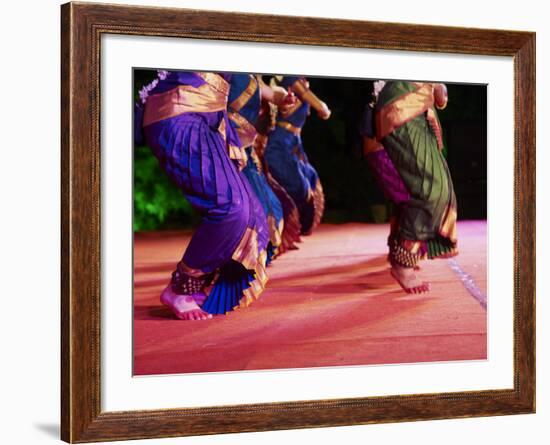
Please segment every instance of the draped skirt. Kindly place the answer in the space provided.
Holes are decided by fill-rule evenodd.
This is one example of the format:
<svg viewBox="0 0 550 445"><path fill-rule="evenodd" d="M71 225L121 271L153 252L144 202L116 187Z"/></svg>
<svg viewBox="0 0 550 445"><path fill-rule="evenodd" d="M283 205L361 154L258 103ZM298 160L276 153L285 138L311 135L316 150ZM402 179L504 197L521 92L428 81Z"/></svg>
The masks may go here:
<svg viewBox="0 0 550 445"><path fill-rule="evenodd" d="M268 263L273 257L277 255L282 242L282 236L284 224L283 208L281 203L271 188L263 171L261 161L258 157L252 146L246 148L247 159L247 163L243 170L244 174L250 183L251 187L262 206L267 218L267 223L270 237L267 251Z"/></svg>
<svg viewBox="0 0 550 445"><path fill-rule="evenodd" d="M214 273L217 279L202 308L211 313L224 313L240 306L245 306L259 296L267 279L264 268L269 234L263 209L243 174L230 159L224 133L229 126L224 112L207 113L187 113L151 124L144 128L145 139L167 174L202 218L192 237L180 263L185 272L195 276Z"/></svg>
<svg viewBox="0 0 550 445"><path fill-rule="evenodd" d="M274 131L270 134L264 156L270 172L278 183L282 186L294 201L299 211L302 234L309 234L320 223L324 210L324 194L319 177L314 167L310 164L299 137L281 127L276 126Z"/></svg>
<svg viewBox="0 0 550 445"><path fill-rule="evenodd" d="M391 237L400 240L407 240L421 243L421 252L429 258L456 256L457 235L456 230L457 204L450 172L437 140L424 113L397 128L382 140L383 149L369 154L367 158L377 177L379 183L387 196L396 204L397 214L392 229Z"/></svg>

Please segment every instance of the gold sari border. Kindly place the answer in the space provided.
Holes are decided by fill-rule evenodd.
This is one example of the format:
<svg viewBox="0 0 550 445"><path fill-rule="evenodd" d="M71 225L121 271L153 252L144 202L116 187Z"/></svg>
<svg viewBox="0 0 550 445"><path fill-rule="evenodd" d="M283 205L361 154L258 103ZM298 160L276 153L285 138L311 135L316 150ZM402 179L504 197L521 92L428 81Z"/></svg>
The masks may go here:
<svg viewBox="0 0 550 445"><path fill-rule="evenodd" d="M248 85L238 97L229 104L229 108L230 108L237 112L241 110L256 92L258 89L258 82L254 76L250 75L250 81Z"/></svg>
<svg viewBox="0 0 550 445"><path fill-rule="evenodd" d="M302 95L309 91L308 83L306 82L304 78L298 78L291 86L290 88L297 94L301 97L302 97Z"/></svg>
<svg viewBox="0 0 550 445"><path fill-rule="evenodd" d="M262 163L254 147L251 147L250 156L250 157L254 163L258 172L261 173L263 172L263 168Z"/></svg>
<svg viewBox="0 0 550 445"><path fill-rule="evenodd" d="M300 136L301 132L301 128L297 127L286 121L277 121L277 125L292 133L297 136Z"/></svg>
<svg viewBox="0 0 550 445"><path fill-rule="evenodd" d="M455 246L449 250L445 252L438 254L430 256L426 255L427 258L432 260L435 259L445 259L452 258L458 255L459 251L457 247Z"/></svg>
<svg viewBox="0 0 550 445"><path fill-rule="evenodd" d="M453 243L457 243L457 210L453 205L449 205L446 210L439 229L439 234L443 237L449 239Z"/></svg>
<svg viewBox="0 0 550 445"><path fill-rule="evenodd" d="M258 133L254 141L253 147L255 152L258 156L263 158L265 150L268 140L268 136L260 133Z"/></svg>
<svg viewBox="0 0 550 445"><path fill-rule="evenodd" d="M243 236L232 257L232 259L242 264L246 269L254 271L255 279L252 281L247 289L243 290L243 296L240 300L238 305L234 309L246 307L250 305L253 301L257 300L265 288L268 278L265 267L266 267L267 254L265 250L258 252L258 247L257 234L255 230L251 228L247 228Z"/></svg>
<svg viewBox="0 0 550 445"><path fill-rule="evenodd" d="M202 269L192 268L185 264L183 260L181 260L177 265L177 269L181 272L182 272L192 277L197 278L201 277L207 274L207 273L201 270Z"/></svg>
<svg viewBox="0 0 550 445"><path fill-rule="evenodd" d="M151 125L156 122L186 113L195 112L213 112L225 110L226 106L227 96L211 86L210 84L206 83L197 88L190 85L181 85L163 93L150 95L147 99L145 106L143 122L143 126Z"/></svg>
<svg viewBox="0 0 550 445"><path fill-rule="evenodd" d="M398 239L398 244L404 249L412 254L416 255L419 254L420 247L422 246L423 242L424 241L418 241L406 239L400 239L399 241Z"/></svg>
<svg viewBox="0 0 550 445"><path fill-rule="evenodd" d="M324 192L320 180L317 180L316 185L313 192L314 215L312 229L316 228L321 222L322 218L324 214L325 202Z"/></svg>
<svg viewBox="0 0 550 445"><path fill-rule="evenodd" d="M236 145L229 144L228 147L229 158L237 162L239 170L242 170L246 165L248 161L248 157L245 151L242 147L234 146Z"/></svg>
<svg viewBox="0 0 550 445"><path fill-rule="evenodd" d="M259 298L265 289L268 279L266 268L267 252L264 250L259 253L257 263L254 272L255 279L249 283L249 287L243 291L243 296L240 300L238 305L234 307L235 310L247 307Z"/></svg>
<svg viewBox="0 0 550 445"><path fill-rule="evenodd" d="M246 166L247 160L247 156L244 148L228 143L227 136L226 120L227 119L223 118L220 123L218 130L226 144L228 152L229 158L236 161L240 171Z"/></svg>
<svg viewBox="0 0 550 445"><path fill-rule="evenodd" d="M228 114L229 119L234 122L237 126L236 131L238 135L241 144L241 148L245 148L253 145L255 139L257 135L257 131L253 125L245 118L237 112L229 109Z"/></svg>
<svg viewBox="0 0 550 445"><path fill-rule="evenodd" d="M215 89L227 97L229 93L230 87L229 83L220 75L212 72L197 72L196 74L204 80L208 84Z"/></svg>
<svg viewBox="0 0 550 445"><path fill-rule="evenodd" d="M379 141L410 120L420 115L433 106L434 102L433 89L433 85L426 83L422 84L416 83L417 87L415 91L406 94L381 108L376 114L375 120L376 120L377 139Z"/></svg>
<svg viewBox="0 0 550 445"><path fill-rule="evenodd" d="M298 249L297 243L301 242L301 226L298 210L294 205L289 212L284 214L284 224L282 234L282 241L279 247L278 252L279 255L287 251L292 250Z"/></svg>
<svg viewBox="0 0 550 445"><path fill-rule="evenodd" d="M226 121L223 117L220 122L218 127L218 131L221 135L225 143L227 140Z"/></svg>
<svg viewBox="0 0 550 445"><path fill-rule="evenodd" d="M443 144L442 129L439 121L437 117L436 113L433 108L429 108L426 114L426 118L436 138L439 150L443 150Z"/></svg>
<svg viewBox="0 0 550 445"><path fill-rule="evenodd" d="M374 138L370 138L365 136L363 138L363 154L366 156L372 153L376 152L381 151L384 149L383 145Z"/></svg>
<svg viewBox="0 0 550 445"><path fill-rule="evenodd" d="M295 103L292 105L287 106L283 108L279 108L279 113L282 118L286 118L292 115L297 109L301 107L303 103L300 99L296 98Z"/></svg>
<svg viewBox="0 0 550 445"><path fill-rule="evenodd" d="M257 234L255 230L249 227L248 226L245 232L233 254L232 259L242 264L247 269L254 270L258 261L258 247Z"/></svg>
<svg viewBox="0 0 550 445"><path fill-rule="evenodd" d="M274 215L269 215L267 218L267 224L269 229L270 237L270 241L273 247L276 248L281 245L282 239L282 232L283 224L277 224Z"/></svg>

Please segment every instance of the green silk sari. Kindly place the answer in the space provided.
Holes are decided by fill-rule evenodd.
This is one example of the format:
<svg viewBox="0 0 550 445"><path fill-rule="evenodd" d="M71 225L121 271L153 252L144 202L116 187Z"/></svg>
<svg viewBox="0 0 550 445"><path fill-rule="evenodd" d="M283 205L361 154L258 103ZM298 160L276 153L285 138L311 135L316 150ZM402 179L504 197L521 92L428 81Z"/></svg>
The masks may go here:
<svg viewBox="0 0 550 445"><path fill-rule="evenodd" d="M434 106L433 85L426 83L417 83L402 81L388 81L379 94L375 109L376 137L380 141L400 176L410 195L409 199L400 203L391 235L400 245L413 253L418 253L429 258L453 256L457 254L456 245L457 241L456 230L457 205L450 173L447 163L441 151L442 147L441 129Z"/></svg>

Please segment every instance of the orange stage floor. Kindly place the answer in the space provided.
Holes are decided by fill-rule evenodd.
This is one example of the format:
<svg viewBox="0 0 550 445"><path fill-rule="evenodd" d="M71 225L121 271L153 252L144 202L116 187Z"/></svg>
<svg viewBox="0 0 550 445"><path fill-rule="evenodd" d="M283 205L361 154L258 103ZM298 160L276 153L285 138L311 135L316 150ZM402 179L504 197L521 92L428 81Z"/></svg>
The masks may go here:
<svg viewBox="0 0 550 445"><path fill-rule="evenodd" d="M487 354L486 313L481 296L486 295L486 221L464 221L459 223L459 256L452 260L423 261L420 275L432 282L432 292L420 295L407 295L391 278L386 260L386 242L389 226L366 224L322 225L309 237L305 237L298 250L284 254L268 268L270 279L262 297L248 308L204 321L184 321L173 318L169 310L160 305L158 296L166 285L175 264L180 258L190 234L181 232L135 234L134 375L308 367L485 359Z"/></svg>

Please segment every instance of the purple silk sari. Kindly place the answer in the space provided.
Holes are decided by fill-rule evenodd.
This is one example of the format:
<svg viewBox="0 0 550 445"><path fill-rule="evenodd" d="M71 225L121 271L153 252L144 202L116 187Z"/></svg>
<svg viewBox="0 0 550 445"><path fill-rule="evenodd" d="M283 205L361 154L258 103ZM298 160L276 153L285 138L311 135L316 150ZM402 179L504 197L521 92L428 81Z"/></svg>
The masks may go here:
<svg viewBox="0 0 550 445"><path fill-rule="evenodd" d="M245 178L231 158L232 149L239 146L237 137L228 122L226 110L229 75L222 76L210 73L170 72L152 91L145 105L144 131L145 139L167 174L180 189L189 202L203 216L177 268L191 276L198 277L216 273L217 279L202 309L212 313L224 313L238 306L245 306L258 297L265 285L265 251L269 235L264 211Z"/></svg>

